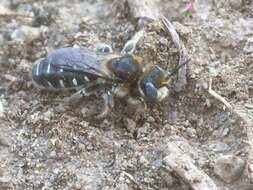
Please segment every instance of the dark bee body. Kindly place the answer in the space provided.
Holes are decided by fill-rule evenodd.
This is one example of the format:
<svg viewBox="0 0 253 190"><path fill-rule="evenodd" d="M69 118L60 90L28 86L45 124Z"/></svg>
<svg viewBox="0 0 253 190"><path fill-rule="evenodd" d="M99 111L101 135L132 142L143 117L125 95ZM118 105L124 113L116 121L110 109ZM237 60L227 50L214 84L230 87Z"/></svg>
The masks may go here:
<svg viewBox="0 0 253 190"><path fill-rule="evenodd" d="M51 90L72 89L79 89L94 85L91 89L97 88L102 89L112 89L113 86L121 86L116 89L120 94L126 95L127 91L126 87L131 85L137 81L142 72L139 61L134 56L126 54L127 55L119 55L97 52L84 47L80 48L73 48L70 47L64 48L57 49L48 54L48 56L38 61L33 65L32 72L32 77L34 82L39 88ZM123 88L125 92L121 93Z"/></svg>
<svg viewBox="0 0 253 190"><path fill-rule="evenodd" d="M70 48L72 47L56 49L47 55L49 56L37 61L33 66L32 71L32 78L35 84L40 88L51 90L72 89L79 89L79 91L72 95L69 99L70 104L75 99L79 99L85 96L89 96L98 91L102 92L102 96L105 102L105 109L100 116L105 116L108 112L109 108L112 108L114 104L113 97L114 95L121 98L126 98L128 102L135 105L143 102L146 107L146 102L151 103L156 103L161 101L169 95L169 85L170 77L178 71L183 66L189 62L188 60L180 64L171 72L166 71L156 65L152 65L148 63L143 63L139 57L132 55L137 42L144 33L144 32L139 31L137 37L135 37L127 43L120 54L112 54L111 50L108 46L104 46L97 48L98 52L84 47L80 48ZM173 39L174 43L179 43L179 38L171 24L167 20L162 21L172 37L176 35Z"/></svg>
<svg viewBox="0 0 253 190"><path fill-rule="evenodd" d="M168 89L163 87L168 80L168 73L158 66L146 64L142 63L138 57L128 54L121 55L107 54L96 52L87 48L69 48L63 48L57 49L48 54L48 56L38 61L33 65L32 72L32 77L35 84L40 88L51 90L72 89L83 89L81 92L81 96L87 96L96 91L101 90L109 94L113 94L119 97L124 97L133 95L145 100L146 101L152 103L160 101L166 97L168 93Z"/></svg>

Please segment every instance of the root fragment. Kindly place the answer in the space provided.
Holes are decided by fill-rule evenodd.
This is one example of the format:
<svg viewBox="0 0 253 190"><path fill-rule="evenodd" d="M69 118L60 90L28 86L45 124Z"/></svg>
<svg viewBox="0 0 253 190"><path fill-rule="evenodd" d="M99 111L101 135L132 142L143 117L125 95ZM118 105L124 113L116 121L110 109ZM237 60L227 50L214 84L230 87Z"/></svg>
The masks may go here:
<svg viewBox="0 0 253 190"><path fill-rule="evenodd" d="M185 182L194 190L218 190L217 186L215 184L211 178L205 173L194 165L194 161L187 155L174 143L169 143L168 148L169 155L164 158L163 163L165 167L168 171L173 172L178 176Z"/></svg>

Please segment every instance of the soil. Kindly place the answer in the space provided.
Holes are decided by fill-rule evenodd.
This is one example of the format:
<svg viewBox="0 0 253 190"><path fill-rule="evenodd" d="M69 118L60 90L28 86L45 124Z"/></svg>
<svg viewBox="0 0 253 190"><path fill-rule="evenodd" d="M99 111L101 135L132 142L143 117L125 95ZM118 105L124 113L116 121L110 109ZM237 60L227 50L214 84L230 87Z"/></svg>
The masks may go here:
<svg viewBox="0 0 253 190"><path fill-rule="evenodd" d="M226 109L223 104L210 96L207 91L209 78L213 78L213 89L228 100L233 106L245 106L253 115L253 2L245 0L200 0L195 2L195 12L186 14L183 10L188 2L175 0L169 2L162 0L158 1L162 14L171 20L187 50L191 60L188 66L187 85L181 90L174 89L178 77L173 78L169 97L159 105L151 106L142 115L130 112L125 101L116 99L115 107L107 117L101 120L89 116L103 108L102 100L100 96L86 98L67 109L63 106L62 99L69 96L72 92L56 92L40 91L33 86L31 79L31 67L34 62L55 48L70 46L85 46L93 49L97 43L109 43L115 52L120 52L124 45L139 29L136 19L132 18L126 1L101 0L97 1L89 0L58 1L40 0L1 0L0 5L0 123L0 189L83 189L88 190L111 189L129 190L136 189L156 189L187 190L191 187L178 176L164 169L163 160L168 153L167 144L172 142L193 159L196 166L210 176L219 189L244 190L253 189L253 186L248 178L245 164L248 158L249 148L245 124ZM152 64L157 64L165 69L173 69L178 62L179 57L178 52L171 39L162 28L160 21L155 21L144 26L146 34L137 45L136 54ZM232 155L240 159L241 167L233 176L233 180L228 179L226 172L217 174L216 168L221 166L215 161L225 155Z"/></svg>

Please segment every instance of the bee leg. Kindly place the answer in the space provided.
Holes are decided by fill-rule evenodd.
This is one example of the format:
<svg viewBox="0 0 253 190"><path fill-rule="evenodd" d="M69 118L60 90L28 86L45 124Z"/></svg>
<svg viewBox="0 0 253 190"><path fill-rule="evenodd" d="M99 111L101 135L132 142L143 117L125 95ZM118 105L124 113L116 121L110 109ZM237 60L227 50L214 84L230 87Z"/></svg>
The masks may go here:
<svg viewBox="0 0 253 190"><path fill-rule="evenodd" d="M145 101L142 97L136 98L135 98L131 96L129 96L126 101L128 101L126 102L132 106L137 107L135 108L142 107L140 108L145 110L147 109L147 105Z"/></svg>
<svg viewBox="0 0 253 190"><path fill-rule="evenodd" d="M144 30L141 30L139 31L133 36L131 40L127 41L122 50L121 53L126 54L131 54L135 51L136 47L137 44L139 40L143 37L145 33Z"/></svg>
<svg viewBox="0 0 253 190"><path fill-rule="evenodd" d="M95 46L95 50L96 52L105 53L112 53L113 51L111 46L107 44L103 43L100 43Z"/></svg>
<svg viewBox="0 0 253 190"><path fill-rule="evenodd" d="M59 104L56 108L57 111L60 112L64 112L66 110L70 109L72 105L77 103L80 99L86 96L89 96L94 93L98 91L95 90L89 91L88 90L85 86L84 88L80 90L73 94L69 97L64 98L62 104Z"/></svg>
<svg viewBox="0 0 253 190"><path fill-rule="evenodd" d="M102 96L104 101L104 109L100 114L96 116L97 118L101 119L107 116L109 112L114 106L114 100L113 95L111 90L107 90Z"/></svg>
<svg viewBox="0 0 253 190"><path fill-rule="evenodd" d="M92 90L91 92L87 92L86 89L87 88L84 88L80 90L71 95L70 97L64 98L64 102L67 104L70 104L77 103L81 98L90 96L92 94Z"/></svg>
<svg viewBox="0 0 253 190"><path fill-rule="evenodd" d="M97 82L99 81L95 81L93 82L87 86L86 86L80 90L73 94L69 97L65 98L64 101L65 103L70 104L77 103L81 98L90 96L91 95L99 91L100 90L104 90L102 89L106 88L106 85L102 83Z"/></svg>
<svg viewBox="0 0 253 190"><path fill-rule="evenodd" d="M127 108L126 112L127 116L135 120L138 120L144 116L147 110L147 105L143 98L141 97L136 98L136 97L129 96L126 100L127 104Z"/></svg>

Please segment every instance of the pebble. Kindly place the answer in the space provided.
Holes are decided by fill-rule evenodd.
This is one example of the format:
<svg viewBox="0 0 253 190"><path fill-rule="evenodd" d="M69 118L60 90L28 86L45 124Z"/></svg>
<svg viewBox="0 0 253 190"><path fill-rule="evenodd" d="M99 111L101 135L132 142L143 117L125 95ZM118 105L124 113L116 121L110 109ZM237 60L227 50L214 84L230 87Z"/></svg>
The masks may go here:
<svg viewBox="0 0 253 190"><path fill-rule="evenodd" d="M222 137L225 137L229 135L230 129L229 128L225 128L222 133Z"/></svg>
<svg viewBox="0 0 253 190"><path fill-rule="evenodd" d="M127 118L125 120L124 118L124 122L123 120L125 126L129 132L133 134L135 132L136 128L136 122L134 120Z"/></svg>
<svg viewBox="0 0 253 190"><path fill-rule="evenodd" d="M253 109L253 104L245 104L245 107L248 109Z"/></svg>
<svg viewBox="0 0 253 190"><path fill-rule="evenodd" d="M20 41L25 43L29 43L37 39L41 36L41 33L40 28L33 27L27 26L24 25L17 29L13 31L11 35L11 39L15 41Z"/></svg>
<svg viewBox="0 0 253 190"><path fill-rule="evenodd" d="M243 0L230 0L229 2L230 6L234 9L240 9L242 5L243 1L242 3Z"/></svg>
<svg viewBox="0 0 253 190"><path fill-rule="evenodd" d="M13 14L13 12L2 5L0 5L0 16L4 16Z"/></svg>
<svg viewBox="0 0 253 190"><path fill-rule="evenodd" d="M44 120L49 122L53 117L54 115L54 113L52 109L48 109L44 114L43 112L43 118Z"/></svg>
<svg viewBox="0 0 253 190"><path fill-rule="evenodd" d="M51 153L50 151L49 158L55 159L53 158L56 158L56 154L57 155L55 151L52 151Z"/></svg>
<svg viewBox="0 0 253 190"><path fill-rule="evenodd" d="M185 132L186 132L188 136L193 138L196 137L196 130L194 128L188 127L190 128L186 128Z"/></svg>
<svg viewBox="0 0 253 190"><path fill-rule="evenodd" d="M137 138L141 138L146 136L148 133L150 126L150 124L148 123L144 123L143 126L137 129Z"/></svg>
<svg viewBox="0 0 253 190"><path fill-rule="evenodd" d="M151 116L150 115L147 119L147 121L151 123L154 122L155 122L155 118Z"/></svg>
<svg viewBox="0 0 253 190"><path fill-rule="evenodd" d="M185 26L178 22L173 22L174 27L175 27L179 34L180 33L182 35L187 35L191 33L191 29L186 26Z"/></svg>
<svg viewBox="0 0 253 190"><path fill-rule="evenodd" d="M218 143L210 144L209 146L209 150L214 152L217 153L223 153L229 151L231 149L227 144L220 142L216 142Z"/></svg>
<svg viewBox="0 0 253 190"><path fill-rule="evenodd" d="M1 100L0 102L0 118L4 116L4 106Z"/></svg>
<svg viewBox="0 0 253 190"><path fill-rule="evenodd" d="M246 165L246 162L240 158L233 155L223 155L221 156L215 160L214 167L214 173L222 180L227 183L231 183L236 180L242 175Z"/></svg>
<svg viewBox="0 0 253 190"><path fill-rule="evenodd" d="M244 52L249 54L253 52L253 38L248 38L246 43L243 49Z"/></svg>
<svg viewBox="0 0 253 190"><path fill-rule="evenodd" d="M89 116L89 108L85 107L84 106L81 110L81 115L82 113L83 117L87 117L88 114Z"/></svg>

